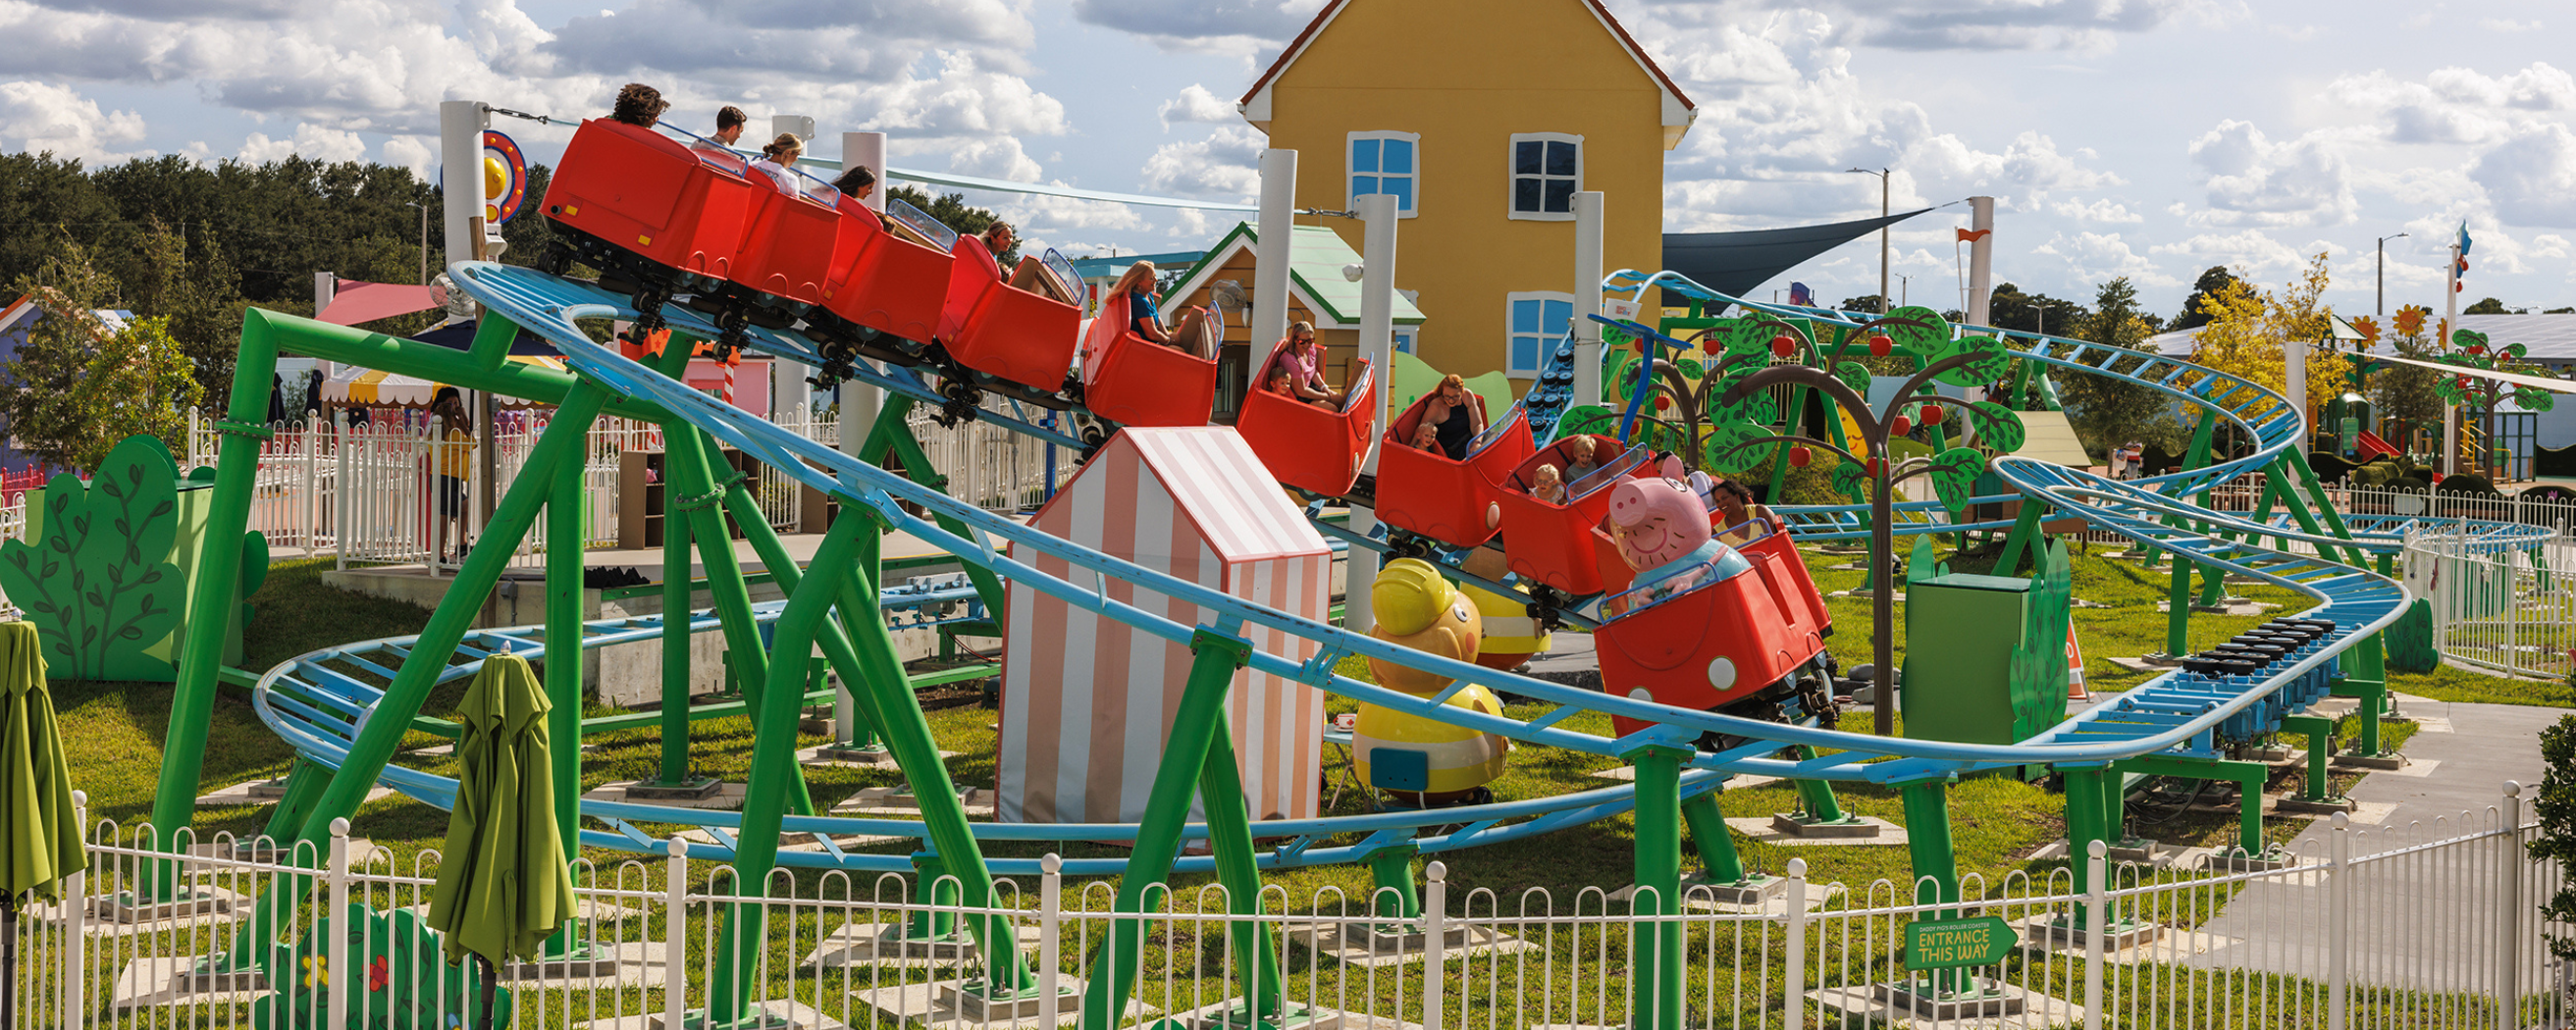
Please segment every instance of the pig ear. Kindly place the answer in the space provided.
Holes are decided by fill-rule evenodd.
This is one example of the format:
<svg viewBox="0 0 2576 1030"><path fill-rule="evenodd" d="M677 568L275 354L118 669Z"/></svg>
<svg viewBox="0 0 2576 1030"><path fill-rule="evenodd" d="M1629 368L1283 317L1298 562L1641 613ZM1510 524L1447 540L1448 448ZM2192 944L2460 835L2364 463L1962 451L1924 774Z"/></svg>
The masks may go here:
<svg viewBox="0 0 2576 1030"><path fill-rule="evenodd" d="M1662 458L1659 468L1659 472L1664 478L1676 481L1685 481L1687 477L1687 471L1678 456L1668 453Z"/></svg>

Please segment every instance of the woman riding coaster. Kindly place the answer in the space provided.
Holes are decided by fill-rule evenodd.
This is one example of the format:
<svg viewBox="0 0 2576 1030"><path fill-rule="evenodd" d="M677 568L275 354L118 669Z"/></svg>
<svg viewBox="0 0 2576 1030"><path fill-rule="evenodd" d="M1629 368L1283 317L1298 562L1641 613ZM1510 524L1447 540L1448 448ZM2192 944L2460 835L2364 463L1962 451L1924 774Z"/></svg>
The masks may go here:
<svg viewBox="0 0 2576 1030"><path fill-rule="evenodd" d="M1338 404L1342 398L1342 392L1331 387L1321 374L1322 350L1316 343L1316 333L1310 322L1298 321L1291 324L1273 368L1286 370L1290 375L1295 397L1328 408Z"/></svg>
<svg viewBox="0 0 2576 1030"><path fill-rule="evenodd" d="M1476 399L1464 389L1462 376L1452 373L1443 378L1421 416L1420 424L1434 427L1441 452L1451 460L1465 460L1470 442L1486 428L1484 414Z"/></svg>

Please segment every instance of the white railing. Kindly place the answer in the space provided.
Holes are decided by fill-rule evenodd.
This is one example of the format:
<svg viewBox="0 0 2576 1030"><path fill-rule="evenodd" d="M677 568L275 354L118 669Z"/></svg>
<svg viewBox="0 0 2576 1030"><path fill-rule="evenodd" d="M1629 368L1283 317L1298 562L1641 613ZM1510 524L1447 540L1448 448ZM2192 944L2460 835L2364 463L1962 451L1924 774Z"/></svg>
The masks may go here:
<svg viewBox="0 0 2576 1030"><path fill-rule="evenodd" d="M925 406L915 407L906 420L934 467L948 477L948 492L959 499L992 511L1031 511L1046 501L1048 458L1053 455L1056 486L1061 487L1078 467L1079 452L1071 448L1050 446L1012 430L981 420L962 422L954 427L941 427L933 417L937 409ZM1008 410L1008 402L988 397L984 407L995 412ZM1026 414L1031 418L1044 413L1032 408Z"/></svg>
<svg viewBox="0 0 2576 1030"><path fill-rule="evenodd" d="M809 1025L1054 1025L1081 1012L1083 984L1117 966L1140 971L1127 1020L1223 1011L1258 993L1319 1016L1431 1029L1559 1025L1818 1027L1911 1018L1923 1025L2138 1027L2553 1027L2569 1013L2564 966L2549 957L2539 905L2564 883L2557 866L2530 862L2519 790L2508 784L2502 805L2452 819L2365 831L2338 816L2282 861L2219 860L2193 869L2144 869L2088 857L2092 888L2076 892L2066 869L1962 882L1963 900L1913 905L1923 885L1810 883L1799 859L1768 892L1742 898L1690 887L1681 915L1653 916L1597 886L1561 900L1546 890L1455 889L1442 862L1429 862L1418 917L1384 911L1399 895L1355 896L1327 886L1299 902L1274 885L1241 915L1215 884L1152 898L1145 916L1114 915L1109 880L1068 880L1050 855L1031 890L1004 879L991 909L958 907L952 878L925 896L916 877L779 871L757 896L735 890L730 867L691 861L680 839L663 859L575 865L578 962L540 962L505 975L519 1027L676 1025L707 1002L729 911L762 916L757 968L742 980L746 1004ZM262 1005L308 1006L306 1025L346 1026L336 1007L375 999L308 988L321 977L419 998L429 1027L472 1010L464 981L416 986L400 963L376 969L389 930L308 938L314 917L358 904L401 921L426 910L439 857L427 851L398 870L381 849L353 855L345 830L292 866L221 836L181 864L179 880L224 909L121 922L119 905L148 880L144 834L100 823L88 872L68 883L69 903L34 906L21 921L18 1027L250 1026ZM1912 924L1991 918L2012 929L1999 960L1942 974L2017 1012L1908 1012L1888 989L1932 974L1905 966ZM308 950L235 980L195 972L235 940L253 903L298 868L312 878L277 936ZM994 916L1008 923L1041 985L1027 1010L961 1008L957 989L997 968L960 928ZM1659 997L1635 993L1651 979L1639 951L1658 938L1683 947L1679 984ZM1113 930L1142 922L1137 951L1112 953Z"/></svg>
<svg viewBox="0 0 2576 1030"><path fill-rule="evenodd" d="M2563 679L2576 671L2576 588L2576 542L2563 534L2529 545L2506 549L2475 547L2458 535L2425 534L2409 538L2401 555L2408 588L2430 603L2435 646L2445 658L2514 674Z"/></svg>

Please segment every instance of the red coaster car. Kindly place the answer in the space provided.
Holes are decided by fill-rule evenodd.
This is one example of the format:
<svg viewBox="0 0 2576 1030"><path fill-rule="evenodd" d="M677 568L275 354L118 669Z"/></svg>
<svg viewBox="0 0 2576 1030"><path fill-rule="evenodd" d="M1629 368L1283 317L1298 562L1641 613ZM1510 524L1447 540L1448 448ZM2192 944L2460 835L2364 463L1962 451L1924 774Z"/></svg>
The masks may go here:
<svg viewBox="0 0 2576 1030"><path fill-rule="evenodd" d="M1523 407L1516 403L1500 423L1489 422L1486 431L1471 440L1464 460L1452 460L1442 453L1413 448L1411 443L1432 394L1427 393L1396 418L1381 442L1375 496L1378 516L1391 525L1458 547L1477 547L1493 537L1496 531L1488 521L1488 510L1500 493L1495 485L1536 449ZM1482 398L1470 393L1470 402L1482 410Z"/></svg>
<svg viewBox="0 0 2576 1030"><path fill-rule="evenodd" d="M1356 481L1367 449L1376 400L1373 370L1364 359L1358 364L1338 409L1274 394L1258 385L1288 346L1283 342L1275 349L1243 401L1235 428L1279 483L1325 496L1338 497L1349 493Z"/></svg>
<svg viewBox="0 0 2576 1030"><path fill-rule="evenodd" d="M901 232L884 229L875 213L846 195L838 201L851 239L823 292L823 307L846 321L925 344L936 335L951 274L952 257L947 251L921 243ZM945 234L946 229L898 200L887 200L889 214L909 225L925 224Z"/></svg>
<svg viewBox="0 0 2576 1030"><path fill-rule="evenodd" d="M857 219L842 213L837 206L771 190L757 200L727 278L740 286L798 304L821 304L826 286L838 276L858 244Z"/></svg>
<svg viewBox="0 0 2576 1030"><path fill-rule="evenodd" d="M777 195L772 184L745 179L734 161L722 169L701 158L701 153L655 131L605 119L583 121L553 173L542 210L552 221L660 266L720 278L727 276L742 246L747 217L762 193Z"/></svg>
<svg viewBox="0 0 2576 1030"><path fill-rule="evenodd" d="M1564 469L1570 464L1571 437L1560 440L1522 460L1499 485L1500 527L1509 568L1520 576L1576 595L1601 592L1606 586L1596 560L1595 531L1609 513L1610 487L1644 465L1650 457L1642 448L1625 448L1612 436L1590 435L1600 467L1578 480L1567 481L1567 504L1557 504L1540 500L1528 492L1535 470L1544 463Z"/></svg>
<svg viewBox="0 0 2576 1030"><path fill-rule="evenodd" d="M1717 710L1770 691L1821 653L1830 618L1787 534L1776 530L1719 557L1697 572L1699 580L1666 597L1636 597L1643 589L1612 600L1632 599L1639 605L1602 622L1594 634L1604 691L1688 709ZM1614 717L1615 732L1624 736L1649 727L1644 720Z"/></svg>
<svg viewBox="0 0 2576 1030"><path fill-rule="evenodd" d="M1198 426L1207 424L1215 399L1217 362L1149 341L1130 330L1129 299L1123 294L1107 299L1082 341L1084 406L1096 416L1126 426Z"/></svg>
<svg viewBox="0 0 2576 1030"><path fill-rule="evenodd" d="M969 368L1049 392L1062 389L1080 338L1080 311L1074 305L1011 286L981 237L963 236L956 241L937 336L952 356Z"/></svg>

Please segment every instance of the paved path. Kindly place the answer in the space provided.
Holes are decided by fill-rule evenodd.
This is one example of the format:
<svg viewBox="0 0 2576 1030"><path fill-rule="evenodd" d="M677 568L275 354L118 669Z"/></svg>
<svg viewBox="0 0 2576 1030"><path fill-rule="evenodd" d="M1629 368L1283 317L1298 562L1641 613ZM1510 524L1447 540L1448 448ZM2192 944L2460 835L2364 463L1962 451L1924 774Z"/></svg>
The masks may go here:
<svg viewBox="0 0 2576 1030"><path fill-rule="evenodd" d="M2353 906L2342 930L2352 983L2468 991L2490 984L2499 963L2500 868L2514 858L2511 842L2499 838L2358 863L2347 892ZM2413 764L2403 771L2370 773L2351 789L2349 796L2379 817L2374 825L2356 826L2353 854L2360 858L2475 832L2491 825L2488 810L2500 806L2503 781L2523 783L2524 812L2542 772L2537 733L2569 712L2565 709L2442 702L2403 696L2399 706L2424 724L2403 750ZM2336 928L2326 915L2333 885L2321 873L2294 873L2253 883L2202 929L2217 947L2190 964L2324 977ZM2538 891L2527 885L2515 914L2521 922L2525 990L2549 982L2534 906ZM2330 852L2331 821L2320 818L2291 844L2294 853L2321 858Z"/></svg>

